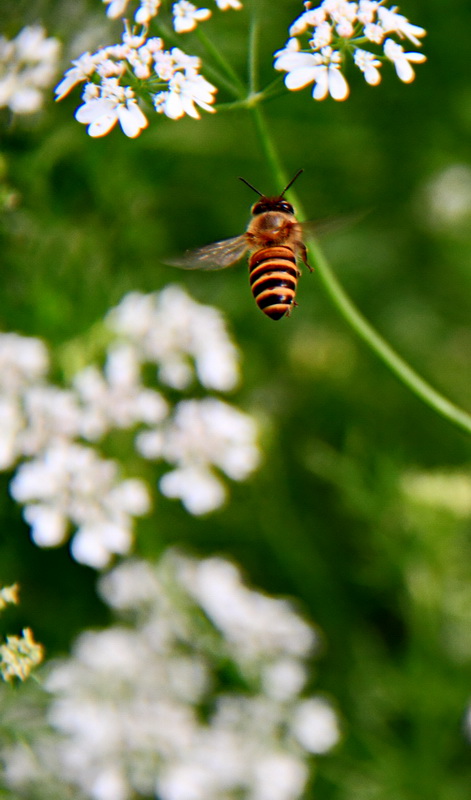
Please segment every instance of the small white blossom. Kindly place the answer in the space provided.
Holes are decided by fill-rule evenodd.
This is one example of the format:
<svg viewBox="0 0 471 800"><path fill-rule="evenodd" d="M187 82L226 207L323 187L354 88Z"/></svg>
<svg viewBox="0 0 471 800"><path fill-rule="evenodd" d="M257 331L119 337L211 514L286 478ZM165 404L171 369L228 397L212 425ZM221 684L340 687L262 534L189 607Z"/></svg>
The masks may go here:
<svg viewBox="0 0 471 800"><path fill-rule="evenodd" d="M207 111L214 113L215 109L211 105L215 100L214 95L216 91L216 87L209 83L203 76L194 74L188 76L181 72L176 72L170 80L168 91L154 95L154 101L156 110L174 120L179 119L186 114L198 120L200 116L196 106L200 107Z"/></svg>
<svg viewBox="0 0 471 800"><path fill-rule="evenodd" d="M375 17L379 6L379 0L359 0L358 6L357 17L358 21L364 25L371 23Z"/></svg>
<svg viewBox="0 0 471 800"><path fill-rule="evenodd" d="M141 0L140 5L135 14L135 21L139 24L147 25L153 17L157 16L159 12L161 4L161 0Z"/></svg>
<svg viewBox="0 0 471 800"><path fill-rule="evenodd" d="M288 89L295 90L303 88L309 84L314 83L313 97L317 100L325 99L329 93L334 100L343 101L349 96L349 86L340 70L341 64L341 55L329 47L323 47L319 53L283 52L275 62L275 69L287 71L285 82Z"/></svg>
<svg viewBox="0 0 471 800"><path fill-rule="evenodd" d="M381 25L377 23L366 24L364 30L365 36L369 41L375 44L382 44L385 36L385 32Z"/></svg>
<svg viewBox="0 0 471 800"><path fill-rule="evenodd" d="M235 480L245 480L258 465L259 453L256 443L256 426L251 418L225 403L214 398L200 400L189 400L178 403L174 416L154 432L143 432L137 437L136 446L146 458L161 459L176 465L177 469L163 477L160 484L161 491L167 496L180 498L191 514L205 513L222 505L225 498L225 491L220 481L213 473L212 468L216 467Z"/></svg>
<svg viewBox="0 0 471 800"><path fill-rule="evenodd" d="M420 46L420 38L427 34L424 28L412 24L402 15L396 13L396 8L392 9L388 9L381 5L378 5L377 12L379 23L386 34L397 33L399 36L407 38L416 46Z"/></svg>
<svg viewBox="0 0 471 800"><path fill-rule="evenodd" d="M65 537L70 522L78 529L73 544L73 554L77 560L99 568L107 565L112 554L128 552L132 542L132 517L146 513L149 507L149 498L145 487L140 481L120 482L118 476L118 467L116 462L101 460L92 449L66 442L51 445L42 455L20 466L10 486L11 495L25 506L24 515L32 527L32 537L41 546L55 546L61 543Z"/></svg>
<svg viewBox="0 0 471 800"><path fill-rule="evenodd" d="M49 360L47 348L41 340L30 337L26 337L13 333L2 333L0 337L0 392L7 394L16 394L20 392L27 386L43 378L47 373L49 366Z"/></svg>
<svg viewBox="0 0 471 800"><path fill-rule="evenodd" d="M95 55L86 52L73 62L73 67L66 71L64 78L55 88L56 100L59 101L71 91L77 84L87 80L93 73L96 69L100 59Z"/></svg>
<svg viewBox="0 0 471 800"><path fill-rule="evenodd" d="M91 137L98 137L106 135L115 125L119 121L121 128L127 137L136 138L144 128L148 126L148 121L138 105L132 89L128 87L120 86L116 77L103 80L100 94L95 97L86 97L84 104L77 109L75 116L78 121L89 126L87 131Z"/></svg>
<svg viewBox="0 0 471 800"><path fill-rule="evenodd" d="M173 499L180 499L188 512L196 516L207 514L222 506L226 499L226 490L220 480L204 466L187 466L170 471L163 476L159 483L159 488L163 495Z"/></svg>
<svg viewBox="0 0 471 800"><path fill-rule="evenodd" d="M11 111L17 114L30 114L39 110L43 104L44 91L52 84L57 70L60 50L60 43L55 37L46 38L46 32L41 25L23 27L16 39L8 40L0 35L0 107L9 107Z"/></svg>
<svg viewBox="0 0 471 800"><path fill-rule="evenodd" d="M124 336L137 347L143 360L157 364L160 382L177 389L186 389L196 376L205 388L227 391L236 387L239 377L238 354L227 332L221 315L216 309L197 303L178 287L169 285L160 294L146 295L135 292L128 294L118 306L109 313L108 322L112 330Z"/></svg>
<svg viewBox="0 0 471 800"><path fill-rule="evenodd" d="M381 75L378 68L381 66L381 62L371 53L357 47L354 54L354 61L357 67L360 69L364 76L367 83L371 85L377 85L381 80Z"/></svg>
<svg viewBox="0 0 471 800"><path fill-rule="evenodd" d="M306 750L312 753L321 754L327 752L339 742L340 734L338 719L331 705L326 701L320 698L310 698L299 703L296 709L292 723L292 730L296 737Z"/></svg>
<svg viewBox="0 0 471 800"><path fill-rule="evenodd" d="M199 22L209 19L211 15L211 11L206 8L198 8L187 0L180 0L174 4L172 9L174 21L173 22L176 33L184 33L194 30Z"/></svg>
<svg viewBox="0 0 471 800"><path fill-rule="evenodd" d="M332 40L332 28L330 24L326 21L322 22L322 23L315 27L314 33L311 42L313 49L319 49L330 44Z"/></svg>
<svg viewBox="0 0 471 800"><path fill-rule="evenodd" d="M129 0L102 0L107 6L107 15L111 18L116 18L120 16L125 13Z"/></svg>
<svg viewBox="0 0 471 800"><path fill-rule="evenodd" d="M168 414L168 405L162 395L156 391L145 387L141 383L139 357L132 346L124 343L114 347L109 352L103 373L91 365L74 376L74 386L81 403L80 430L85 439L96 440L113 428L130 428L141 422L150 425L160 423Z"/></svg>
<svg viewBox="0 0 471 800"><path fill-rule="evenodd" d="M412 82L415 77L415 73L411 65L413 63L422 63L427 60L423 54L415 52L404 52L403 47L395 42L391 39L387 39L384 44L384 53L387 58L393 62L397 74L401 81L408 83Z"/></svg>
<svg viewBox="0 0 471 800"><path fill-rule="evenodd" d="M240 10L242 7L242 2L239 0L215 0L216 3L219 9L223 11L231 9Z"/></svg>
<svg viewBox="0 0 471 800"><path fill-rule="evenodd" d="M306 657L317 643L316 633L293 610L287 602L258 593L244 586L239 569L225 559L212 558L199 562L182 559L179 568L179 580L223 634L232 652L242 664L259 660L277 659L283 654L298 658Z"/></svg>
<svg viewBox="0 0 471 800"><path fill-rule="evenodd" d="M289 29L289 33L290 37L295 37L306 32L309 27L313 27L316 28L321 25L326 21L327 13L322 6L313 10L309 10L300 15L292 24Z"/></svg>

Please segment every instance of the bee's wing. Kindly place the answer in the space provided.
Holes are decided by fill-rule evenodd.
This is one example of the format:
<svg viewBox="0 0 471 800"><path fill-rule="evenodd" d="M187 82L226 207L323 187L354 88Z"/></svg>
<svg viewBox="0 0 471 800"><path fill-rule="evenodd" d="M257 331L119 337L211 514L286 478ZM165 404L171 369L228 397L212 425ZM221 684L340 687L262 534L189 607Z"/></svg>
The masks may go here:
<svg viewBox="0 0 471 800"><path fill-rule="evenodd" d="M239 236L210 244L196 249L187 251L181 258L174 259L167 261L170 265L186 269L217 270L231 266L241 259L248 248L248 242L245 234Z"/></svg>
<svg viewBox="0 0 471 800"><path fill-rule="evenodd" d="M309 237L319 238L335 232L349 227L361 221L369 212L361 211L344 214L340 216L323 218L316 220L310 220L299 223L304 236Z"/></svg>

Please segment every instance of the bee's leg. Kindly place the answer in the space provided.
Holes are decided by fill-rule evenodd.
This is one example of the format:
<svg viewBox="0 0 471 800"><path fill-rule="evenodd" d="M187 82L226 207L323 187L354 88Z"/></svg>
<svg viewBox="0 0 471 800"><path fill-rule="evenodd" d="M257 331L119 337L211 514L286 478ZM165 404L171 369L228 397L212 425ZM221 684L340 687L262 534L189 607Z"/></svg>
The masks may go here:
<svg viewBox="0 0 471 800"><path fill-rule="evenodd" d="M293 301L286 312L285 316L287 317L291 317L292 315L293 309L294 307L298 307L299 305L294 299Z"/></svg>
<svg viewBox="0 0 471 800"><path fill-rule="evenodd" d="M313 272L314 270L309 264L307 260L307 249L304 243L300 242L298 245L300 252L301 258L303 262L310 272Z"/></svg>

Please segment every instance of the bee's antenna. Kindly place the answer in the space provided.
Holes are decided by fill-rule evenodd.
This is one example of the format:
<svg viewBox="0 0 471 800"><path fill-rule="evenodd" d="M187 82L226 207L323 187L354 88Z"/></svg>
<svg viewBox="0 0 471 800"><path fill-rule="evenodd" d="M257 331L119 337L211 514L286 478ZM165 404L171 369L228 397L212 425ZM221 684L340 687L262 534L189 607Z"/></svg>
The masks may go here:
<svg viewBox="0 0 471 800"><path fill-rule="evenodd" d="M285 194L288 189L289 189L299 176L304 170L302 168L297 171L297 172L288 184L283 191L280 196L282 198Z"/></svg>
<svg viewBox="0 0 471 800"><path fill-rule="evenodd" d="M256 193L261 197L263 197L262 193L260 192L251 184L244 178L243 177L239 177L239 179L243 182Z"/></svg>

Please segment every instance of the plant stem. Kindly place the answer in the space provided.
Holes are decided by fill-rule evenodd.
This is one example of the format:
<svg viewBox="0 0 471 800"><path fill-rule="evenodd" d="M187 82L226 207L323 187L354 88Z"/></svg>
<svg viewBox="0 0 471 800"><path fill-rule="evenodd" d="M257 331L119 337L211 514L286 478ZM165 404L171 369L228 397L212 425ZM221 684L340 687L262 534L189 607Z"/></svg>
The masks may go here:
<svg viewBox="0 0 471 800"><path fill-rule="evenodd" d="M244 97L246 93L246 87L230 63L221 52L206 35L202 30L200 26L198 26L195 32L201 43L219 67L227 75L233 90L234 88L240 98Z"/></svg>
<svg viewBox="0 0 471 800"><path fill-rule="evenodd" d="M314 239L309 239L310 254L324 288L338 311L348 324L397 377L415 394L437 413L458 427L471 434L471 415L457 406L436 390L426 381L387 343L362 314L349 297L337 279L318 244ZM275 176L276 183L281 187L287 184L288 179L259 105L251 109L263 152ZM291 188L288 192L301 216L305 216L295 192Z"/></svg>

